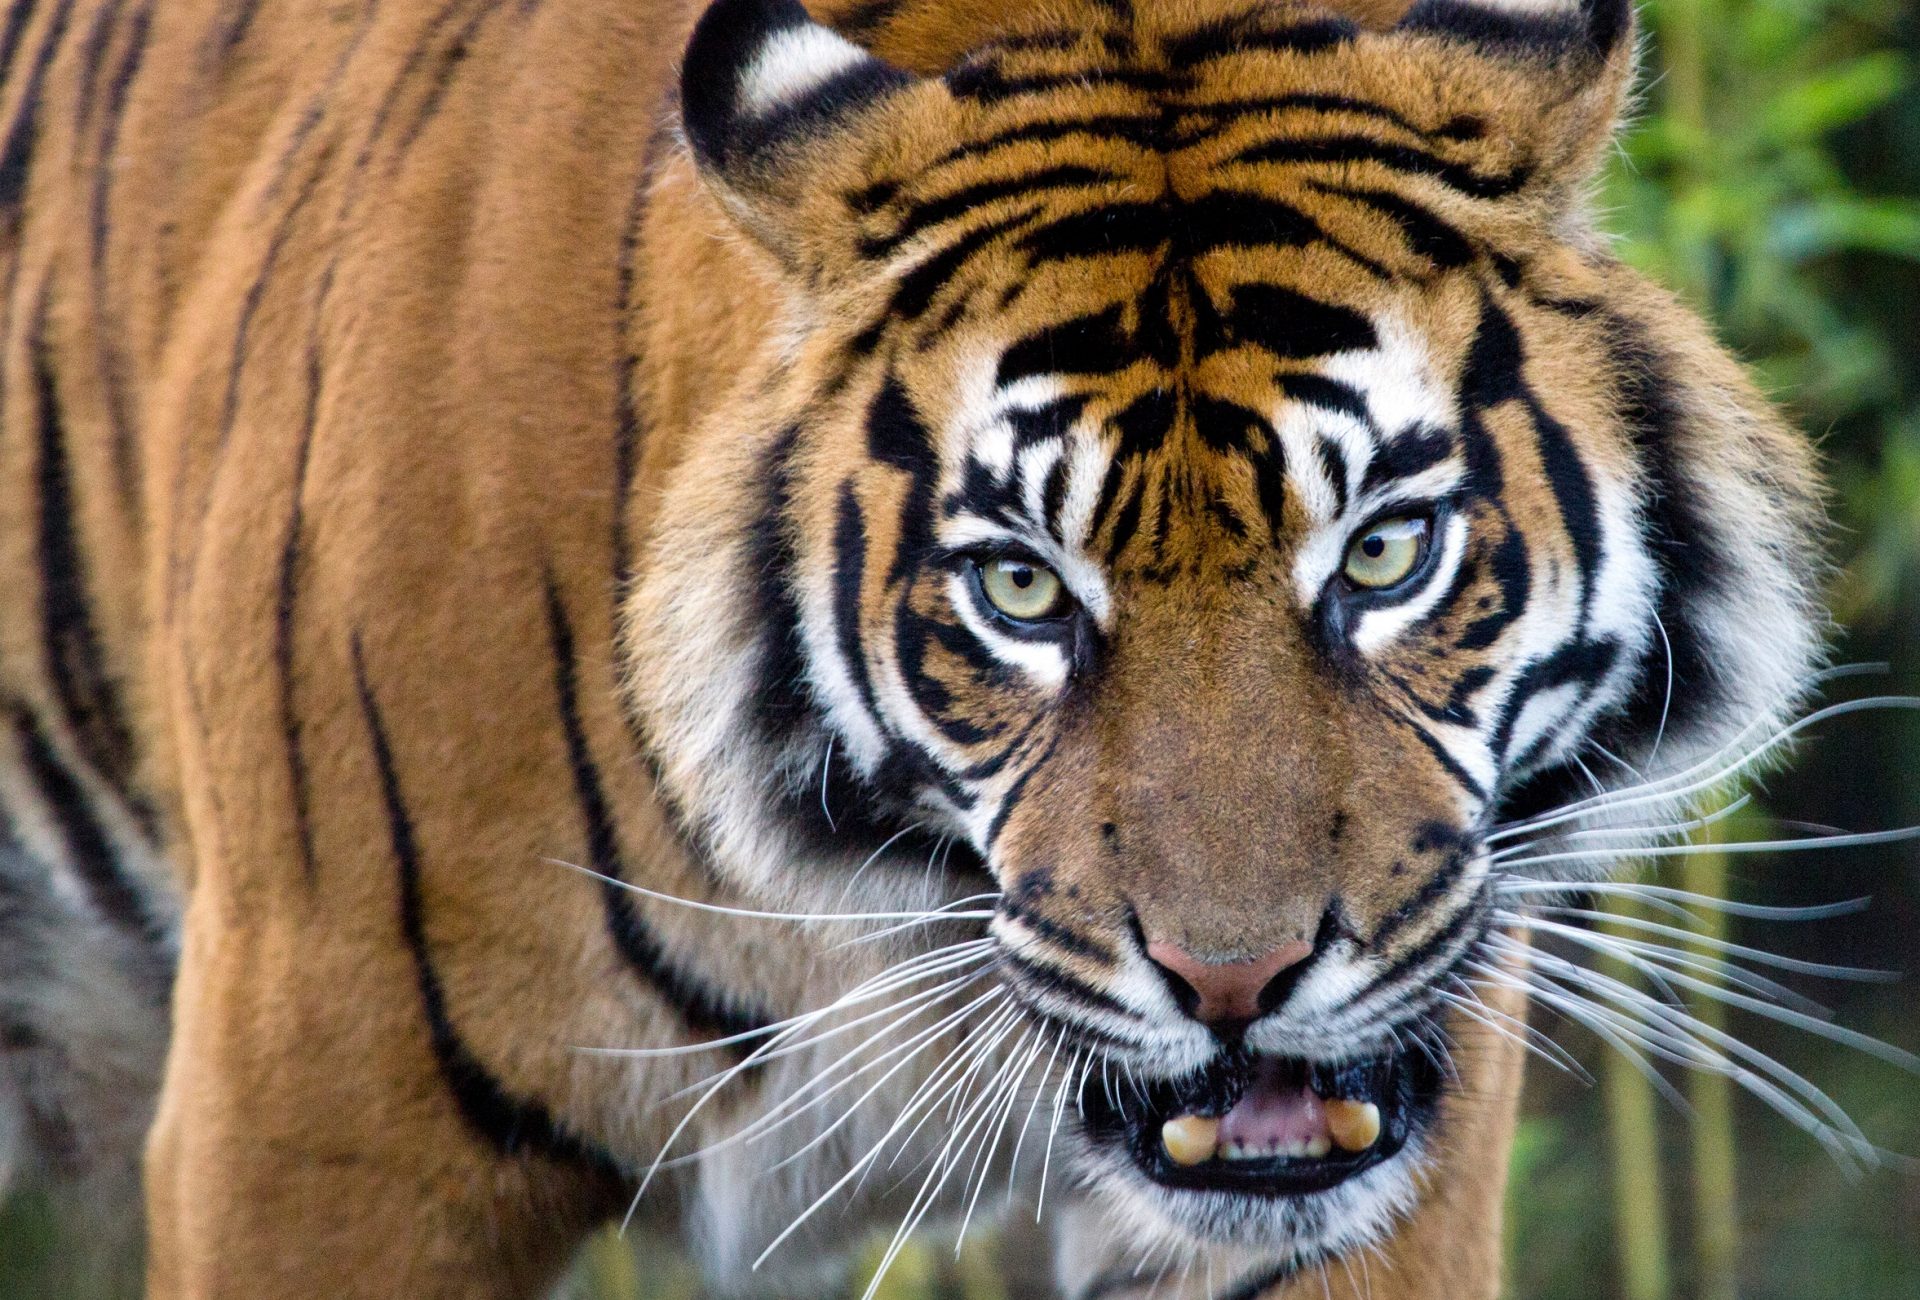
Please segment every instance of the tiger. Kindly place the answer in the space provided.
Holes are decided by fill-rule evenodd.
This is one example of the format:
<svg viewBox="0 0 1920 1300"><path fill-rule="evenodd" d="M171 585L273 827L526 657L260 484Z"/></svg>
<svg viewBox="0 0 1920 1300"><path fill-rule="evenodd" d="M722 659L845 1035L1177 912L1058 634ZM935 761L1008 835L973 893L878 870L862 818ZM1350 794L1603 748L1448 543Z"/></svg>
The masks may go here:
<svg viewBox="0 0 1920 1300"><path fill-rule="evenodd" d="M1792 716L1823 661L1824 495L1816 456L1693 311L1619 259L1594 214L1595 176L1632 96L1637 28L1624 0L392 0L13 0L0 27L0 1128L24 1177L96 1177L143 1212L149 1297L537 1296L588 1235L618 1220L679 1241L728 1294L834 1295L859 1241L1032 1208L1054 1244L1016 1293L1093 1297L1495 1296L1503 1205L1529 1030L1504 833L1561 834L1621 788L1685 793L1727 748Z"/></svg>

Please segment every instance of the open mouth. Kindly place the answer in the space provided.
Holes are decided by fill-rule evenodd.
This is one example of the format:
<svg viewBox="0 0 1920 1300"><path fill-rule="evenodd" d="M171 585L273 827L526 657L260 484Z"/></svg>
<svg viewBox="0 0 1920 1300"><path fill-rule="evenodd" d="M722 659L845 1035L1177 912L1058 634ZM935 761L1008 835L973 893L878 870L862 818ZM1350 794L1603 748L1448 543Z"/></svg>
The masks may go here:
<svg viewBox="0 0 1920 1300"><path fill-rule="evenodd" d="M1394 1156L1431 1121L1444 1080L1434 1058L1418 1049L1334 1064L1234 1051L1197 1073L1176 1081L1088 1087L1084 1105L1088 1135L1096 1142L1122 1144L1147 1178L1170 1188L1281 1197L1323 1192Z"/></svg>

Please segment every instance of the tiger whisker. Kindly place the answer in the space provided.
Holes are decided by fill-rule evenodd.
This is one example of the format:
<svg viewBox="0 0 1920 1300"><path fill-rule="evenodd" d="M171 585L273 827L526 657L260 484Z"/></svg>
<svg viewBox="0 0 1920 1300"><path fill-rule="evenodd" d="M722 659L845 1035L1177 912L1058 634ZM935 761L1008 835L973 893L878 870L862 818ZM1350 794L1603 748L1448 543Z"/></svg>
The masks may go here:
<svg viewBox="0 0 1920 1300"><path fill-rule="evenodd" d="M912 1232L931 1209L956 1165L951 1156L956 1147L972 1142L983 1132L993 1115L994 1088L1016 1058L1011 1054L980 1095L970 1103L954 1127L932 1168L916 1193L914 1200L876 1269L862 1300L872 1300L886 1273Z"/></svg>
<svg viewBox="0 0 1920 1300"><path fill-rule="evenodd" d="M931 1026L923 1026L905 1040L868 1061L853 1066L870 1046L899 1031L904 1024L983 979L985 972L959 977L931 992L935 994L883 1026L852 1049L841 1054L753 1122L701 1150L674 1158L668 1166L689 1163L704 1155L733 1146L760 1140L809 1112L828 1103L839 1092L904 1051L907 1057L892 1069L804 1151L809 1150L845 1122L875 1090L941 1034L999 994L991 988L957 1010L949 1011ZM827 1087L828 1080L844 1069L850 1072Z"/></svg>
<svg viewBox="0 0 1920 1300"><path fill-rule="evenodd" d="M1550 975L1594 994L1620 1009L1612 1013L1629 1023L1618 1027L1638 1034L1643 1044L1686 1068L1704 1068L1726 1075L1807 1131L1850 1167L1855 1159L1871 1164L1888 1155L1869 1141L1842 1108L1815 1085L1772 1058L1678 1006L1658 1000L1631 985L1553 955L1531 950L1535 964L1528 973L1543 980ZM1884 1059L1909 1056L1874 1040L1768 1003L1719 989L1705 982L1669 972L1677 982L1724 1001L1864 1050ZM1627 964L1643 971L1647 965L1631 954L1614 954ZM1582 997L1584 1008L1605 1015L1608 1010ZM1744 1061L1762 1073L1758 1074L1737 1062ZM1808 1106L1827 1116L1823 1122Z"/></svg>
<svg viewBox="0 0 1920 1300"><path fill-rule="evenodd" d="M1920 698L1905 696L1874 696L1825 706L1793 722L1778 726L1771 735L1731 760L1723 758L1762 724L1757 720L1710 756L1668 777L1602 793L1534 817L1499 826L1487 835L1486 842L1491 844L1591 816L1659 803L1670 804L1722 785L1753 766L1808 728L1849 714L1877 709L1920 709Z"/></svg>
<svg viewBox="0 0 1920 1300"><path fill-rule="evenodd" d="M1009 1163L1008 1192L1010 1198L1013 1193L1021 1154L1040 1103L1046 1095L1046 1087L1057 1061L1066 1036L1066 1026L1061 1023L1054 1038L1052 1048L1033 1094L1033 1099L1019 1131Z"/></svg>
<svg viewBox="0 0 1920 1300"><path fill-rule="evenodd" d="M823 1043L839 1037L875 1020L896 1014L903 1007L914 1005L940 993L939 989L923 990L810 1036L795 1036L777 1044L771 1040L743 1063L758 1067L800 1052L813 1050ZM795 1030L811 1029L838 1012L854 1005L894 994L900 989L920 980L948 974L987 959L989 953L970 953L891 978L882 986L866 991L858 998L835 1002L801 1019ZM695 1082L669 1095L667 1101L677 1100L698 1091L717 1075Z"/></svg>
<svg viewBox="0 0 1920 1300"><path fill-rule="evenodd" d="M1768 852L1791 852L1871 846L1902 842L1920 838L1920 825L1885 830L1777 840L1674 844L1640 847L1629 850L1607 849L1565 851L1504 860L1501 865L1534 867L1546 864L1579 861L1600 861L1615 862L1625 858L1645 859L1696 856L1708 854L1744 854Z"/></svg>
<svg viewBox="0 0 1920 1300"><path fill-rule="evenodd" d="M1591 1077L1572 1056L1540 1031L1486 1005L1465 981L1456 976L1454 980L1469 992L1464 994L1440 990L1437 995L1449 1005L1511 1042L1515 1043L1553 1067L1590 1083Z"/></svg>
<svg viewBox="0 0 1920 1300"><path fill-rule="evenodd" d="M648 1059L705 1053L744 1042L779 1034L817 1020L824 1016L883 996L900 985L894 983L873 987L882 977L895 976L902 985L939 972L921 967L908 972L904 961L865 982L825 1007L812 1010L743 1032L721 1038L665 1047L639 1048L582 1046L572 1049L583 1054ZM959 950L977 946L978 951L964 959L974 961L985 960L991 940L972 940L920 955L910 960L921 961L939 955L943 961ZM699 1086L694 1084L667 1099L672 1100Z"/></svg>
<svg viewBox="0 0 1920 1300"><path fill-rule="evenodd" d="M640 1182L626 1217L627 1222L680 1137L712 1098L728 1083L748 1069L764 1063L783 1043L809 1029L821 1019L850 1004L849 999L865 1000L878 994L863 991L890 974L890 968L824 1008L796 1018L793 1024L761 1044L743 1060L712 1079L706 1089L676 1124ZM921 958L915 958L899 965L909 966ZM692 1089L685 1089L673 1096L681 1096Z"/></svg>
<svg viewBox="0 0 1920 1300"><path fill-rule="evenodd" d="M977 1038L956 1048L936 1071L923 1080L902 1108L898 1123L870 1151L869 1158L876 1162L888 1139L917 1114L921 1117L901 1140L888 1168L897 1163L928 1120L940 1111L942 1104L964 1089L979 1065L1022 1020L1023 1014L1018 1005L1009 1003L976 1029Z"/></svg>
<svg viewBox="0 0 1920 1300"><path fill-rule="evenodd" d="M993 1128L993 1137L977 1149L974 1169L969 1171L968 1179L972 1184L972 1191L958 1231L955 1248L956 1258L964 1244L966 1233L992 1168L993 1156L1004 1139L1007 1124L1017 1104L1021 1088L1036 1058L1046 1043L1039 1029L1030 1030L1015 1052L1021 1056L1022 1064L1002 1088L1003 1102L998 1106L1000 1118Z"/></svg>
<svg viewBox="0 0 1920 1300"><path fill-rule="evenodd" d="M1582 981L1576 981L1632 1012L1599 1005L1568 989L1555 989L1564 996L1559 1006L1569 1014L1582 1013L1582 1022L1620 1049L1623 1035L1654 1055L1686 1069L1705 1070L1723 1075L1815 1138L1851 1171L1857 1159L1874 1164L1883 1154L1861 1135L1849 1117L1808 1081L1733 1039L1727 1038L1729 1049L1747 1057L1830 1116L1827 1121L1772 1081L1739 1065L1692 1035L1707 1028L1690 1018L1674 1017L1671 1024L1651 1024L1635 1017L1651 1014L1658 1021L1676 1009L1638 994L1630 985L1617 990ZM1635 1064L1679 1111L1690 1114L1692 1109L1664 1077L1642 1059ZM1601 1021L1612 1024L1618 1035L1603 1029ZM1576 968L1562 975L1592 974ZM1536 982L1535 995L1542 994L1542 982Z"/></svg>
<svg viewBox="0 0 1920 1300"><path fill-rule="evenodd" d="M1687 890L1633 881L1567 882L1507 876L1494 883L1496 892L1504 895L1566 897L1583 893L1634 898L1644 902L1672 900L1687 906L1750 919L1789 921L1807 921L1827 919L1858 913L1869 905L1870 899L1862 897L1828 904L1787 907L1744 903Z"/></svg>
<svg viewBox="0 0 1920 1300"><path fill-rule="evenodd" d="M970 1015L1002 991L997 989L988 991L955 1012L852 1073L803 1108L802 1113L822 1105L840 1089L904 1051L904 1056L888 1069L835 1120L801 1148L772 1166L772 1171L782 1168L800 1159L826 1141L852 1118L868 1100L933 1044L939 1035Z"/></svg>
<svg viewBox="0 0 1920 1300"><path fill-rule="evenodd" d="M1076 1046L1073 1056L1062 1073L1061 1080L1056 1090L1054 1109L1048 1132L1035 1210L1035 1224L1040 1223L1043 1214L1054 1145L1064 1113L1066 1099L1071 1088L1075 1071L1079 1070L1083 1054L1082 1049ZM1081 1078L1083 1086L1085 1076L1082 1072Z"/></svg>
<svg viewBox="0 0 1920 1300"><path fill-rule="evenodd" d="M847 879L840 890L840 897L844 899L856 888L867 870L893 845L909 835L926 829L923 823L913 822L904 826L876 847L853 873Z"/></svg>
<svg viewBox="0 0 1920 1300"><path fill-rule="evenodd" d="M994 913L991 909L975 912L947 912L941 909L912 911L825 913L793 913L740 908L670 894L613 877L589 867L560 859L548 858L550 864L567 868L637 895L698 911L741 918L802 923L829 922L910 921L929 917L940 920L963 919L991 919ZM974 895L956 902L963 903L999 897L998 891Z"/></svg>
<svg viewBox="0 0 1920 1300"><path fill-rule="evenodd" d="M1704 996L1855 1049L1910 1072L1920 1073L1920 1056L1867 1035L1766 1000L1752 997L1677 970L1667 970L1665 977ZM1645 971L1649 964L1634 954L1617 947L1611 951L1623 961Z"/></svg>
<svg viewBox="0 0 1920 1300"><path fill-rule="evenodd" d="M1828 1009L1787 987L1729 961L1648 941L1609 934L1597 935L1579 928L1541 920L1534 923L1540 932L1557 935L1574 944L1611 955L1632 952L1651 961L1680 965L1712 977L1734 982L1761 996L1796 1004L1811 1014L1830 1015Z"/></svg>
<svg viewBox="0 0 1920 1300"><path fill-rule="evenodd" d="M1503 923L1516 925L1537 924L1530 918L1561 916L1616 925L1683 941L1725 956L1738 958L1790 972L1837 980L1878 983L1897 981L1901 976L1894 972L1806 961L1735 943L1711 935L1629 915L1569 906L1548 905L1528 908L1523 912L1498 909L1495 916ZM1579 933L1594 937L1594 932L1556 924L1555 930ZM1604 941L1613 942L1616 936L1600 936Z"/></svg>
<svg viewBox="0 0 1920 1300"><path fill-rule="evenodd" d="M923 915L885 927L869 934L854 937L832 945L834 951L862 944L875 942L896 934L921 926L948 920L970 920L991 918L993 911L957 913L949 910L979 901L1000 899L1001 894L996 891L969 896L930 910Z"/></svg>
<svg viewBox="0 0 1920 1300"><path fill-rule="evenodd" d="M784 1242L849 1183L864 1176L896 1133L906 1124L922 1104L928 1091L927 1081L923 1083L889 1128L872 1147L791 1221L762 1251L751 1265L755 1270ZM990 1050L1004 1031L999 1031L992 1037L958 1045L929 1079L940 1079L960 1062ZM987 1026L1013 1022L1019 1008L1009 1005L998 1010L989 1017Z"/></svg>
<svg viewBox="0 0 1920 1300"><path fill-rule="evenodd" d="M1496 863L1503 862L1523 854L1542 840L1584 841L1593 840L1626 839L1633 843L1657 841L1708 828L1733 816L1751 804L1753 795L1744 793L1712 812L1682 821L1672 821L1657 825L1637 826L1626 825L1597 827L1526 840L1489 853L1489 860ZM1624 856L1632 855L1632 847L1617 850Z"/></svg>

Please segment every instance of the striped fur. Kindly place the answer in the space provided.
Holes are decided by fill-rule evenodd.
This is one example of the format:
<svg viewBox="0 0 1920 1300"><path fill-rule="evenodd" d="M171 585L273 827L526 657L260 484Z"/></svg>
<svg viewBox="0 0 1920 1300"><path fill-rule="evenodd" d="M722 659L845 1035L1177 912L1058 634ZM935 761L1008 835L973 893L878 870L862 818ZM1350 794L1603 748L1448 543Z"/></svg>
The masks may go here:
<svg viewBox="0 0 1920 1300"><path fill-rule="evenodd" d="M1442 1025L1435 989L1490 926L1484 835L1497 818L1564 798L1599 751L1657 774L1792 706L1818 652L1816 467L1696 319L1610 257L1584 199L1632 74L1632 15L1618 0L1567 7L1225 0L820 0L472 0L20 0L0 25L0 938L0 1108L50 1158L60 1129L134 1130L159 1092L146 1163L152 1295L532 1295L644 1181L641 1215L680 1225L715 1275L738 1282L769 1240L801 1221L778 1261L843 1243L843 1219L802 1214L869 1150L937 1160L941 1125L896 1126L953 1047L965 1089L1054 1055L1160 1079L1201 1067L1220 1049L1144 951L1153 940L1233 961L1300 939L1315 953L1245 1037L1254 1051L1342 1060ZM1491 1294L1519 1048L1454 1023L1461 1074L1407 1151L1321 1196L1264 1202L1170 1194L1068 1122L1059 1276L1072 1295L1129 1294L1122 1246L1204 1253L1226 1296L1294 1295L1299 1271L1373 1247L1414 1266L1373 1278L1377 1296ZM658 896L766 911L911 912L992 891L975 1018L949 1021L846 1121L807 1109L761 1145L725 1141L851 1057L827 1036L731 1079L674 1139L683 1091L746 1057L760 1034L929 949L927 931L846 947L855 930L695 912ZM1354 530L1395 511L1432 516L1431 556L1402 589L1359 597L1336 576ZM1046 627L997 617L971 575L1003 552L1051 566L1077 607ZM43 1064L105 1051L111 1107ZM870 1217L912 1210L878 1175L845 1190ZM829 1286L831 1270L782 1274L775 1295ZM98 1017L47 1013L54 996L98 1002ZM665 1142L706 1153L647 1174Z"/></svg>

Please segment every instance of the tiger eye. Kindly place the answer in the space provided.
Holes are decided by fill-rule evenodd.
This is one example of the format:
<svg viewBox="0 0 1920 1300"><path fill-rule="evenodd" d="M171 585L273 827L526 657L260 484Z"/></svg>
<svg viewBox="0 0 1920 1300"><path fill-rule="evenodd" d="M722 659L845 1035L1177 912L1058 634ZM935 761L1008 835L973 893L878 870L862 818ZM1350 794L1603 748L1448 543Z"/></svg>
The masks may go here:
<svg viewBox="0 0 1920 1300"><path fill-rule="evenodd" d="M1402 583L1414 572L1426 552L1430 533L1430 521L1422 516L1384 519L1368 526L1351 542L1342 572L1355 587L1367 590L1384 590Z"/></svg>
<svg viewBox="0 0 1920 1300"><path fill-rule="evenodd" d="M981 589L989 603L1004 616L1021 621L1035 621L1053 617L1063 612L1066 601L1065 588L1059 577L1046 567L1017 559L999 558L982 563L979 569Z"/></svg>

